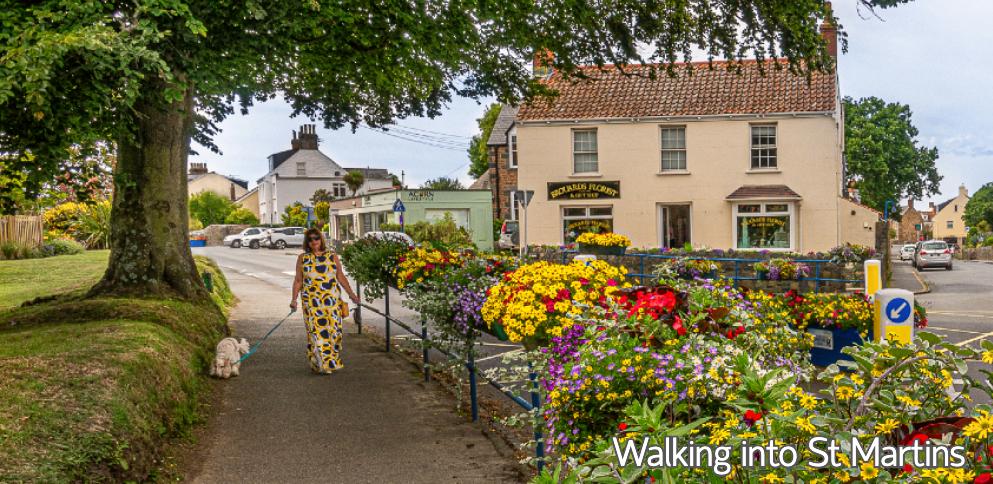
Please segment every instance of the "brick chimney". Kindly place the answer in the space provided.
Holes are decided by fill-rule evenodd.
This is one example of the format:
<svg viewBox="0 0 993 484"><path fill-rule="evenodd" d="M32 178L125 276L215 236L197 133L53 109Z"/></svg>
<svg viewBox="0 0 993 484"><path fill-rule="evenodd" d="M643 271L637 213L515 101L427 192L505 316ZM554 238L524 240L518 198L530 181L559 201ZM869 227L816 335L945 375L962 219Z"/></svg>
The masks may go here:
<svg viewBox="0 0 993 484"><path fill-rule="evenodd" d="M548 78L553 72L552 64L554 60L554 55L549 49L541 49L536 52L533 59L533 75L537 78Z"/></svg>
<svg viewBox="0 0 993 484"><path fill-rule="evenodd" d="M189 175L203 175L208 173L207 167L207 163L203 162L191 162L189 168Z"/></svg>
<svg viewBox="0 0 993 484"><path fill-rule="evenodd" d="M310 124L306 124L301 126L298 139L299 145L298 149L309 150L318 150L318 138L316 132L316 125Z"/></svg>
<svg viewBox="0 0 993 484"><path fill-rule="evenodd" d="M828 15L820 27L820 34L823 37L827 44L827 49L832 58L837 60L838 54L838 42L837 27L832 19L833 13L831 2L825 2Z"/></svg>
<svg viewBox="0 0 993 484"><path fill-rule="evenodd" d="M295 150L299 150L301 145L299 140L297 136L297 132L298 131L294 130L292 132L291 149Z"/></svg>
<svg viewBox="0 0 993 484"><path fill-rule="evenodd" d="M959 195L963 197L968 197L968 190L964 184L961 184L959 188Z"/></svg>
<svg viewBox="0 0 993 484"><path fill-rule="evenodd" d="M912 198L908 198L908 209L912 209L911 210L915 209L914 204L915 200Z"/></svg>

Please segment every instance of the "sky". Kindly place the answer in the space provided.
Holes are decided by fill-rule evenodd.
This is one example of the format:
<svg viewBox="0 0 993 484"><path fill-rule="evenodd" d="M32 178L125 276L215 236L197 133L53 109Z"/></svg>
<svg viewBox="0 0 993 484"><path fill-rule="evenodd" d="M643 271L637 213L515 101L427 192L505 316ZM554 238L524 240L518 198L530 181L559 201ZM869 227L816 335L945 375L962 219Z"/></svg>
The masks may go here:
<svg viewBox="0 0 993 484"><path fill-rule="evenodd" d="M870 96L910 105L921 144L939 148L938 170L943 176L939 193L929 200L940 201L956 196L959 185L965 184L971 194L984 184L993 180L993 65L989 48L993 43L993 30L987 25L993 17L993 0L920 0L895 8L877 11L878 19L863 8L860 16L856 0L834 0L834 7L848 36L848 52L840 55L839 68L842 95L857 98ZM466 150L461 148L477 130L476 120L492 100L455 99L441 117L403 119L397 124L413 133L433 132L428 134L451 141L443 148L417 143L365 129L352 133L349 127L331 132L316 122L322 151L343 166L385 168L399 175L404 172L407 186L417 186L425 180L442 176L457 177L467 186L472 180L467 173L469 160ZM267 172L267 155L289 149L292 131L311 121L303 117L291 118L291 108L279 99L255 106L247 116L233 115L220 125L223 132L215 138L223 156L199 148L201 154L190 161L206 161L210 170L247 179L252 185Z"/></svg>

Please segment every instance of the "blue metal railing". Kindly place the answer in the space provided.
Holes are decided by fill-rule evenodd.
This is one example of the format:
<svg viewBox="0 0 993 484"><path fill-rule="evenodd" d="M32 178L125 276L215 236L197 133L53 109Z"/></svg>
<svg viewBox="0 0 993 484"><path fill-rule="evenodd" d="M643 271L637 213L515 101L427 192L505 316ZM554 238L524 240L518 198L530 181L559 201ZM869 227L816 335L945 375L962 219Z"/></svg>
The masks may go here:
<svg viewBox="0 0 993 484"><path fill-rule="evenodd" d="M428 336L426 318L421 314L421 326L419 331L415 330L402 321L390 315L390 306L389 287L384 293L384 311L362 302L358 283L356 292L360 299L355 311L355 319L361 334L362 309L364 308L384 318L385 322L386 346L386 352L390 352L391 341L390 337L392 325L396 325L422 341L422 365L425 381L430 381L431 375L429 356L430 346L454 361L462 358L442 348L431 346L431 341ZM530 402L515 393L498 382L485 378L483 380L525 410L530 411L540 408L539 390L536 373L532 370L529 363ZM471 351L466 361L460 363L468 370L470 389L470 410L473 423L479 420L478 392L477 387L478 371ZM544 464L544 446L541 427L536 425L534 429L536 462L538 472L542 471Z"/></svg>
<svg viewBox="0 0 993 484"><path fill-rule="evenodd" d="M729 264L733 265L733 272L729 277L725 274L736 286L742 281L762 281L766 280L754 275L746 275L749 271L742 271L742 265L750 270L755 263L765 261L769 259L749 258L714 257L702 257L683 255L651 254L640 253L632 253L621 256L607 256L607 261L611 257L634 257L638 259L639 272L629 272L626 276L634 282L644 285L654 280L656 276L647 272L646 267L651 266L646 262L652 260L666 260L687 259ZM821 277L823 264L835 264L829 259L790 259L794 262L804 264L812 268L813 276L802 276L794 281L813 283L815 292L819 292L823 285L830 283L845 284L859 284L864 282L860 279L852 279L830 278ZM568 263L569 256L578 254L578 251L561 251L562 263Z"/></svg>

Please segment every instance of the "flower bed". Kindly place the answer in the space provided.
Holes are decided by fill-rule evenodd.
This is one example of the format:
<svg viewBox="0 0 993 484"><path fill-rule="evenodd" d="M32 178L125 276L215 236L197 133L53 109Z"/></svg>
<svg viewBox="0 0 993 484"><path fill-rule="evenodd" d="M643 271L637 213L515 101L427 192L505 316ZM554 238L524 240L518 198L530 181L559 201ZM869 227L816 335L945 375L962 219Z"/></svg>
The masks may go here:
<svg viewBox="0 0 993 484"><path fill-rule="evenodd" d="M788 280L797 280L810 276L810 270L807 265L780 258L775 258L767 261L758 262L753 265L757 278L761 280L769 280L773 281Z"/></svg>
<svg viewBox="0 0 993 484"><path fill-rule="evenodd" d="M538 262L526 265L506 274L500 282L489 289L482 311L483 318L491 329L499 325L512 342L521 342L533 347L547 344L552 337L562 336L564 329L574 324L573 317L581 314L584 306L605 306L610 295L620 287L629 286L623 282L626 270L595 259L589 263L575 262L567 265Z"/></svg>
<svg viewBox="0 0 993 484"><path fill-rule="evenodd" d="M630 239L623 235L612 233L605 233L601 234L588 232L578 236L576 240L580 252L589 254L608 255L623 255L627 247L631 245Z"/></svg>

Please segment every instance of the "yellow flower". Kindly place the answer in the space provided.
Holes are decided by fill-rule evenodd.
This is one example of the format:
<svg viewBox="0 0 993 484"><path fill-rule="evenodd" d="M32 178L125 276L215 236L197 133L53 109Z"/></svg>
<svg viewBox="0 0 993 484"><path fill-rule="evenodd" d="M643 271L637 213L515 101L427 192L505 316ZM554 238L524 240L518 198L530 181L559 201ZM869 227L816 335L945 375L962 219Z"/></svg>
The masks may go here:
<svg viewBox="0 0 993 484"><path fill-rule="evenodd" d="M816 432L816 428L812 425L811 421L811 417L796 417L795 423L799 429L807 433L812 434Z"/></svg>
<svg viewBox="0 0 993 484"><path fill-rule="evenodd" d="M980 439L986 439L993 431L993 415L986 412L982 412L981 415L976 417L975 421L966 426L963 431L967 436Z"/></svg>
<svg viewBox="0 0 993 484"><path fill-rule="evenodd" d="M710 445L719 445L726 441L731 435L729 431L725 429L718 429L713 431L710 437L709 442Z"/></svg>
<svg viewBox="0 0 993 484"><path fill-rule="evenodd" d="M982 353L981 358L983 362L989 364L993 364L993 351L985 351L983 352Z"/></svg>
<svg viewBox="0 0 993 484"><path fill-rule="evenodd" d="M891 432L899 426L899 422L894 419L890 418L882 422L875 424L875 431L877 435L883 434L887 434Z"/></svg>
<svg viewBox="0 0 993 484"><path fill-rule="evenodd" d="M847 400L851 399L854 395L854 389L849 386L839 386L835 392L835 396L840 400Z"/></svg>
<svg viewBox="0 0 993 484"><path fill-rule="evenodd" d="M838 471L833 474L834 478L839 481L843 483L848 483L851 479L848 473L844 471Z"/></svg>
<svg viewBox="0 0 993 484"><path fill-rule="evenodd" d="M782 483L785 481L773 472L770 472L761 478L761 482L767 484L773 484Z"/></svg>
<svg viewBox="0 0 993 484"><path fill-rule="evenodd" d="M807 410L812 410L816 407L817 403L817 399L813 396L809 394L805 393L800 393L800 406Z"/></svg>
<svg viewBox="0 0 993 484"><path fill-rule="evenodd" d="M866 480L873 479L879 475L879 472L872 462L864 462L860 467L860 479Z"/></svg>

